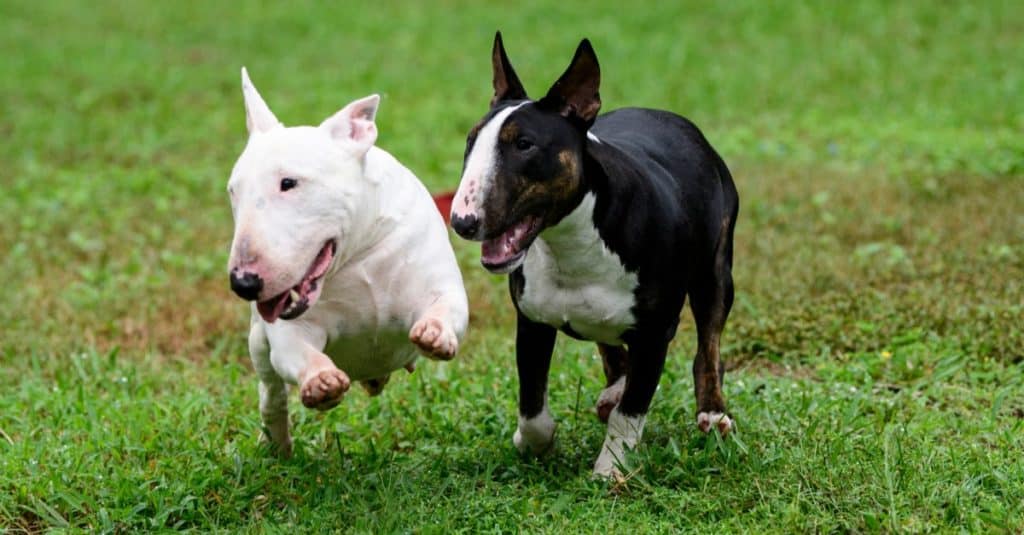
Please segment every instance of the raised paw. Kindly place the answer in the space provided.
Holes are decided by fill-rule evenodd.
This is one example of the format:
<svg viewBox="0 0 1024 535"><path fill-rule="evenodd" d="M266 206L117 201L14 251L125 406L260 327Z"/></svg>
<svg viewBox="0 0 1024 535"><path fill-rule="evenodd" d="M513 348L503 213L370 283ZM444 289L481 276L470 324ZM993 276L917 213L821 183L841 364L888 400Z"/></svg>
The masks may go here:
<svg viewBox="0 0 1024 535"><path fill-rule="evenodd" d="M336 368L329 368L312 375L303 382L300 393L303 406L320 410L328 410L336 406L350 386L350 379L344 372Z"/></svg>
<svg viewBox="0 0 1024 535"><path fill-rule="evenodd" d="M620 377L617 381L603 390L599 397L595 408L598 418L603 422L607 423L611 411L619 404L624 390L625 382L625 377Z"/></svg>
<svg viewBox="0 0 1024 535"><path fill-rule="evenodd" d="M720 412L700 412L697 417L697 423L699 430L707 434L711 430L713 425L716 426L720 434L724 436L728 434L731 430L733 425L731 420L728 415Z"/></svg>
<svg viewBox="0 0 1024 535"><path fill-rule="evenodd" d="M455 355L458 348L458 339L454 331L447 323L436 317L424 317L417 321L411 329L409 335L410 341L416 345L427 357L439 360L451 360Z"/></svg>
<svg viewBox="0 0 1024 535"><path fill-rule="evenodd" d="M390 375L386 375L382 377L360 381L361 386L365 389L370 396L376 396L380 394L390 379Z"/></svg>

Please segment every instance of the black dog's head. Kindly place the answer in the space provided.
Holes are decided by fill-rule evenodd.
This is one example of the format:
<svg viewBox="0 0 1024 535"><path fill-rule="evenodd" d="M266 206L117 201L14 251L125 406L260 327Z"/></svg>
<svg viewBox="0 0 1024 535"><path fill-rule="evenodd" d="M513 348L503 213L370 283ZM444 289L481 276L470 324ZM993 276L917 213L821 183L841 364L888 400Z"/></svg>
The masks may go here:
<svg viewBox="0 0 1024 535"><path fill-rule="evenodd" d="M495 37L492 59L494 95L489 112L468 134L462 179L452 204L451 221L453 229L463 238L482 241L482 264L494 273L508 273L521 265L529 246L542 230L555 224L578 205L586 191L583 181L583 152L587 142L587 131L594 122L601 105L599 94L600 71L596 56L588 40L581 42L568 68L540 101L530 101L507 56L499 32Z"/></svg>

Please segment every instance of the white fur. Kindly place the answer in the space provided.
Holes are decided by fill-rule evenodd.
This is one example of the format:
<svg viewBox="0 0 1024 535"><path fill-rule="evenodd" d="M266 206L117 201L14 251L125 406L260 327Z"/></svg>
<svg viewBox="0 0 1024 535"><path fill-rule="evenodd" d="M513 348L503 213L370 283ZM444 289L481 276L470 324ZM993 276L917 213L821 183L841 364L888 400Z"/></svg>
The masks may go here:
<svg viewBox="0 0 1024 535"><path fill-rule="evenodd" d="M410 342L410 329L419 319L436 318L443 325L447 339L461 339L468 324L468 306L463 283L444 223L423 183L388 153L371 145L377 134L373 121L378 97L372 96L354 102L317 127L284 128L280 125L254 130L228 181L236 227L229 269L242 267L263 277L265 288L259 299L267 299L298 283L326 241L334 239L338 249L323 279L320 297L298 318L265 323L253 303L250 352L260 380L261 413L276 445L289 448L285 383L300 384L313 367L320 369L331 362L353 380L378 378L413 363L418 347ZM247 115L259 117L257 124L268 124L266 107L245 75ZM279 186L282 177L297 178L298 186L282 193Z"/></svg>
<svg viewBox="0 0 1024 535"><path fill-rule="evenodd" d="M611 413L609 417L606 437L600 454L594 465L594 474L603 477L610 477L616 474L622 475L618 467L626 465L626 452L635 448L641 437L646 419L646 415L634 416L627 416L621 413L617 407Z"/></svg>
<svg viewBox="0 0 1024 535"><path fill-rule="evenodd" d="M635 303L634 290L638 283L637 273L628 272L617 255L606 247L593 223L592 215L595 199L593 194L587 194L579 206L555 226L544 230L529 248L523 266L525 286L518 303L520 310L531 320L559 327L568 322L572 329L587 339L612 345L622 345L621 334L635 322L632 310Z"/></svg>
<svg viewBox="0 0 1024 535"><path fill-rule="evenodd" d="M599 143L601 143L601 141L596 135L589 131L587 133L587 138L594 142Z"/></svg>
<svg viewBox="0 0 1024 535"><path fill-rule="evenodd" d="M541 454L548 450L553 442L556 425L550 413L546 401L543 410L532 418L525 418L520 414L517 429L514 434L513 439L514 445L520 453L526 453Z"/></svg>
<svg viewBox="0 0 1024 535"><path fill-rule="evenodd" d="M719 432L724 435L729 433L732 428L732 422L728 415L718 412L700 412L697 417L698 428L703 432L710 432L713 426L718 428Z"/></svg>
<svg viewBox="0 0 1024 535"><path fill-rule="evenodd" d="M491 118L480 130L468 157L459 187L453 199L451 214L453 218L474 216L483 221L482 201L492 184L497 167L497 150L498 136L504 123L511 114L527 102L504 109Z"/></svg>

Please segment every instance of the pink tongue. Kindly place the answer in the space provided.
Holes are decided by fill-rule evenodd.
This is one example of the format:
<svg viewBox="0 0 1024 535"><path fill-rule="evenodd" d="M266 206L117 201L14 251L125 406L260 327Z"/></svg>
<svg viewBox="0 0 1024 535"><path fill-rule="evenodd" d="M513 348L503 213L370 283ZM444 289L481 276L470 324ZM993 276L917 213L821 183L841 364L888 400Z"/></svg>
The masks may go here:
<svg viewBox="0 0 1024 535"><path fill-rule="evenodd" d="M333 258L334 245L329 241L321 250L300 283L293 288L299 293L300 299L304 299L313 289L313 282L325 274ZM257 303L257 309L261 316L266 322L271 323L277 320L288 302L291 289L276 297L269 300Z"/></svg>
<svg viewBox="0 0 1024 535"><path fill-rule="evenodd" d="M481 244L481 254L484 261L491 264L496 264L501 263L512 257L515 253L511 243L506 238L506 233L494 239L485 241Z"/></svg>
<svg viewBox="0 0 1024 535"><path fill-rule="evenodd" d="M481 252L482 260L488 264L500 264L508 261L521 251L519 248L531 225L531 220L527 220L517 224L499 236L493 239L484 241L481 246Z"/></svg>
<svg viewBox="0 0 1024 535"><path fill-rule="evenodd" d="M268 323L273 323L280 315L284 308L285 304L288 299L288 293L286 292L277 298L257 303L257 309L263 319Z"/></svg>

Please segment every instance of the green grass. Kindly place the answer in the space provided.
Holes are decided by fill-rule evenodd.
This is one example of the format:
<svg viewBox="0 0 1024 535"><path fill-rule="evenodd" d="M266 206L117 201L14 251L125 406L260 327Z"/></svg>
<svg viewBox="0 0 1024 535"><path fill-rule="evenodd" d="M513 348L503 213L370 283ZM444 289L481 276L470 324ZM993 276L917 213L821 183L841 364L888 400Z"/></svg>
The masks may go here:
<svg viewBox="0 0 1024 535"><path fill-rule="evenodd" d="M288 3L287 7L221 3L33 3L15 0L0 6L0 163L0 252L0 495L0 531L38 531L54 528L123 531L158 529L395 532L656 532L1011 531L1024 530L1024 92L1024 10L1014 2L697 3L624 6L621 2L527 2L513 10L467 2ZM602 64L605 110L632 104L669 108L697 121L734 170L742 201L736 241L737 301L725 335L726 394L739 431L725 440L695 431L689 364L696 338L686 312L628 481L614 486L588 477L604 431L591 412L602 376L591 345L560 340L552 372L551 407L560 424L556 452L542 459L520 459L510 444L516 414L512 317L502 279L484 274L474 245L456 241L473 308L471 332L458 360L397 375L379 399L354 391L338 409L320 415L293 403L296 456L281 462L257 445L256 383L243 345L248 308L229 294L224 274L231 222L224 183L245 139L238 70L244 64L278 116L288 124L316 123L353 98L380 91L379 141L437 191L455 187L466 131L483 113L490 94L489 50L494 29L502 29L512 61L531 93L539 96L565 67L580 37L591 37Z"/></svg>

